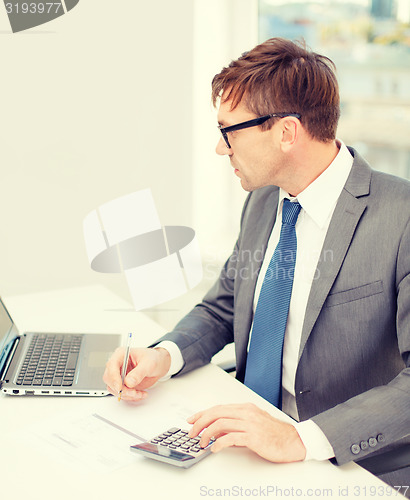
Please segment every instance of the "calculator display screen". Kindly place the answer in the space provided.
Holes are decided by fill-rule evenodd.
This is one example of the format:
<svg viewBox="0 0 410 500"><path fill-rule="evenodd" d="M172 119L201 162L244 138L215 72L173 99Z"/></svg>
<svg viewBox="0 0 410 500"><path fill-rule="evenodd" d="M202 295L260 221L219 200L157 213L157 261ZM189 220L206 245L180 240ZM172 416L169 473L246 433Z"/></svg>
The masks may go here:
<svg viewBox="0 0 410 500"><path fill-rule="evenodd" d="M190 455L162 446L147 442L137 445L136 445L131 448L139 449L158 456L162 456L171 459L179 461L185 461L193 459L194 457Z"/></svg>

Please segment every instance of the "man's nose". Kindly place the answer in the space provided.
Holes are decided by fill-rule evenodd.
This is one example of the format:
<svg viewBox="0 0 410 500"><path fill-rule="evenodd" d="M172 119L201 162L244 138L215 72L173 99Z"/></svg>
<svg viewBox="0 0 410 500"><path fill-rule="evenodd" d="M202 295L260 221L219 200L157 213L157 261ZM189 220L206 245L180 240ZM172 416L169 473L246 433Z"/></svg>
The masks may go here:
<svg viewBox="0 0 410 500"><path fill-rule="evenodd" d="M225 142L222 137L221 137L218 142L216 148L216 153L219 155L231 155L232 153L232 149L227 147L227 146Z"/></svg>

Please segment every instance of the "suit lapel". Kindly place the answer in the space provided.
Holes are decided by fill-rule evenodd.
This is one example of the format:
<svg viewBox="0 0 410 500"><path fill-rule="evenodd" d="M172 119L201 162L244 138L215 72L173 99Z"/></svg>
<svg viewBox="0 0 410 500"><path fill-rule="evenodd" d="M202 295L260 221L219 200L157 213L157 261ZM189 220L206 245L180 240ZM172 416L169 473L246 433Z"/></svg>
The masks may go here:
<svg viewBox="0 0 410 500"><path fill-rule="evenodd" d="M367 206L366 198L361 198L369 194L370 188L371 170L369 166L354 150L349 148L354 158L352 170L337 203L324 243L319 260L316 273L317 278L313 281L307 305L302 332L299 354L299 360L326 299L339 272L354 235L357 225Z"/></svg>

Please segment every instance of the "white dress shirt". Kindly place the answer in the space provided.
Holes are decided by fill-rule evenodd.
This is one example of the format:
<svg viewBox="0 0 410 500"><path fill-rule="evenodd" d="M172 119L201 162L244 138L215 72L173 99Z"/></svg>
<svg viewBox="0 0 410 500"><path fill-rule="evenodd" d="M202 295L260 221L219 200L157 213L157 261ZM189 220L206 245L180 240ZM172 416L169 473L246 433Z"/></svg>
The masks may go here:
<svg viewBox="0 0 410 500"><path fill-rule="evenodd" d="M269 239L268 245L256 285L253 306L255 310L266 271L275 249L279 241L282 222L282 209L284 197L299 202L302 208L295 226L297 241L297 251L292 292L283 348L282 381L282 410L298 421L295 393L295 381L301 336L307 303L313 280L321 278L317 274L317 264L336 204L349 175L353 162L353 158L347 148L341 141L336 141L340 151L326 170L294 199L280 188L276 220ZM307 450L306 459L324 460L335 456L332 447L319 427L310 420L294 424ZM173 342L165 341L157 346L167 348L171 355L171 367L165 379L178 372L183 367L183 359L178 347ZM333 257L330 255L324 255L324 259Z"/></svg>

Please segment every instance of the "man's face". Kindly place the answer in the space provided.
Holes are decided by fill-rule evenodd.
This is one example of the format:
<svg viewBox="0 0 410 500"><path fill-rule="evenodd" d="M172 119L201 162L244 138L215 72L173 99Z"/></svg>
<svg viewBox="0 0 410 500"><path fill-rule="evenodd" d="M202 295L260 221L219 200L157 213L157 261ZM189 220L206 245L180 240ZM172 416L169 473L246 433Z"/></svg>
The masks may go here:
<svg viewBox="0 0 410 500"><path fill-rule="evenodd" d="M228 155L235 174L239 177L244 190L251 191L264 186L275 184L282 157L277 138L278 133L275 127L276 123L271 129L264 131L258 126L227 133L231 148L227 147L222 135L216 147L217 154ZM224 102L222 98L218 113L218 123L224 127L235 125L258 117L251 112L241 103L231 111L231 101Z"/></svg>

